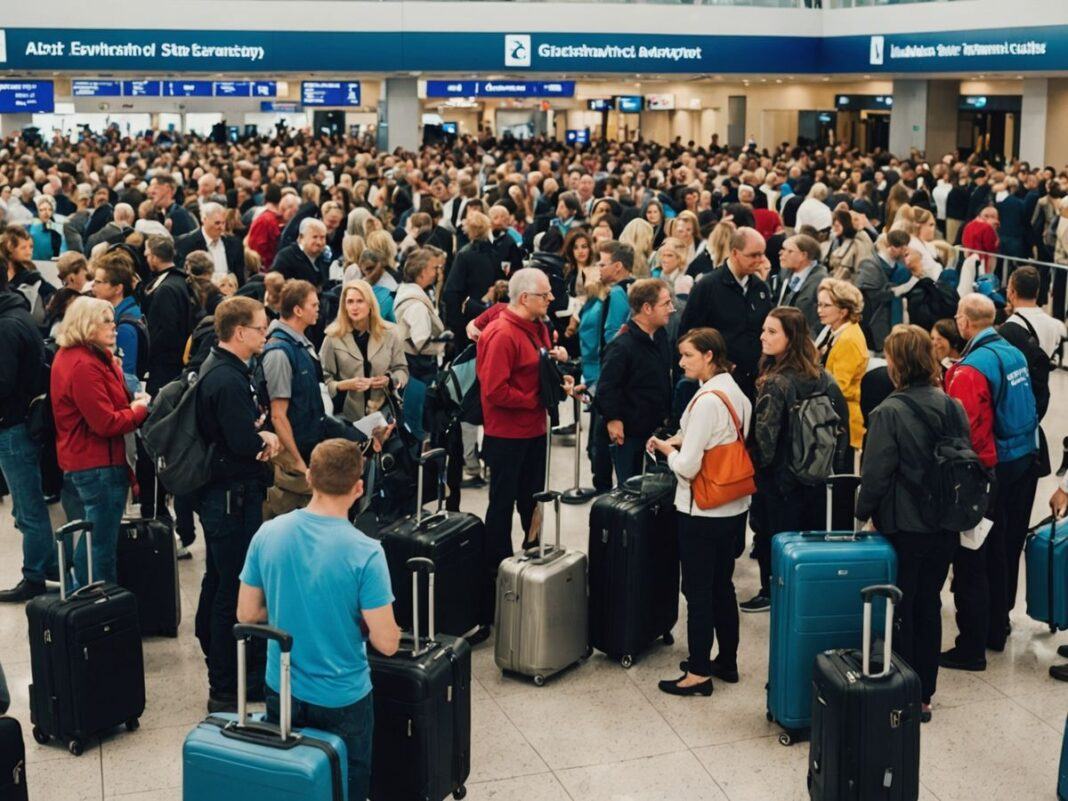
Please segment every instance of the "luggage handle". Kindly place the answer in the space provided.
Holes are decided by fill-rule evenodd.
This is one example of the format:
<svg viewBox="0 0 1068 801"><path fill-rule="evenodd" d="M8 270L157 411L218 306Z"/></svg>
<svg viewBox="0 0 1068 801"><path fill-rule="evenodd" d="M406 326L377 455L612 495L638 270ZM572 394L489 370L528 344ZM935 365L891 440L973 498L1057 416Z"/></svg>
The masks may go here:
<svg viewBox="0 0 1068 801"><path fill-rule="evenodd" d="M261 624L236 624L233 628L233 633L237 641L237 676L238 680L237 697L238 706L236 727L240 729L249 729L264 730L262 724L250 724L248 719L247 698L247 659L246 654L247 640L253 638L278 641L280 649L279 735L282 743L288 742L291 732L291 717L292 703L290 679L290 659L293 642L293 636L278 628Z"/></svg>
<svg viewBox="0 0 1068 801"><path fill-rule="evenodd" d="M818 538L828 542L854 542L868 537L869 533L864 531L844 532L822 531L803 531L799 532L802 537L813 539Z"/></svg>
<svg viewBox="0 0 1068 801"><path fill-rule="evenodd" d="M542 504L552 502L554 511L555 531L555 538L553 547L549 552L550 556L561 552L561 526L560 522L561 504L561 492L553 490L546 490L534 494L532 499L536 503ZM545 537L539 534L539 544L537 550L539 563L546 560ZM544 520L543 518L542 530L544 530Z"/></svg>
<svg viewBox="0 0 1068 801"><path fill-rule="evenodd" d="M437 448L424 452L418 456L417 485L417 499L415 527L419 528L423 521L423 478L425 465L432 461L439 461L444 462L447 456L447 451L443 448ZM445 480L444 469L439 469L438 478L438 503L436 512L427 518L427 521L442 514L444 505L444 494Z"/></svg>
<svg viewBox="0 0 1068 801"><path fill-rule="evenodd" d="M75 520L67 523L54 532L54 538L56 543L59 574L60 596L61 601L68 600L66 581L68 577L65 556L65 541L68 536L80 531L85 532L87 562L88 584L71 595L71 598L92 587L97 587L104 582L98 583L94 582L92 554L92 534L94 523L88 520Z"/></svg>
<svg viewBox="0 0 1068 801"><path fill-rule="evenodd" d="M433 647L435 635L434 604L435 572L435 565L433 561L424 557L412 557L405 563L412 573L413 641L412 656L418 656L428 651ZM418 587L419 583L418 578L420 573L426 573L428 577L428 623L429 633L426 648L420 648L420 616Z"/></svg>
<svg viewBox="0 0 1068 801"><path fill-rule="evenodd" d="M640 476L633 476L620 483L620 486L624 491L641 498L644 494L645 479L650 475L649 470L649 464L657 464L656 456L643 449L642 470Z"/></svg>
<svg viewBox="0 0 1068 801"><path fill-rule="evenodd" d="M828 532L833 531L833 490L835 481L848 478L859 481L862 477L856 474L849 473L835 474L833 473L826 478L826 529ZM857 522L855 518L856 500L856 489L854 489L854 522Z"/></svg>
<svg viewBox="0 0 1068 801"><path fill-rule="evenodd" d="M892 667L892 636L895 605L901 602L902 595L901 590L893 585L874 585L861 589L863 604L862 663L863 676L873 678L883 678L890 674ZM887 600L883 655L883 667L882 672L873 676L870 671L872 612L872 602L875 597L883 597Z"/></svg>

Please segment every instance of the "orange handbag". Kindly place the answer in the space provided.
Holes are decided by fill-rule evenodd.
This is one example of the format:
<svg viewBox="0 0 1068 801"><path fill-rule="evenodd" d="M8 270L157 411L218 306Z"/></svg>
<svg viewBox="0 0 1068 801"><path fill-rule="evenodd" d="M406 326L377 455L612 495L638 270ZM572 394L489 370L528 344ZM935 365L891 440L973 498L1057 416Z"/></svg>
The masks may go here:
<svg viewBox="0 0 1068 801"><path fill-rule="evenodd" d="M756 487L754 478L755 470L745 445L742 424L726 395L717 389L702 394L716 394L727 407L737 432L736 440L710 448L704 452L700 470L691 482L692 497L698 508L705 510L714 508L755 493ZM691 407L701 395L697 395L691 403Z"/></svg>

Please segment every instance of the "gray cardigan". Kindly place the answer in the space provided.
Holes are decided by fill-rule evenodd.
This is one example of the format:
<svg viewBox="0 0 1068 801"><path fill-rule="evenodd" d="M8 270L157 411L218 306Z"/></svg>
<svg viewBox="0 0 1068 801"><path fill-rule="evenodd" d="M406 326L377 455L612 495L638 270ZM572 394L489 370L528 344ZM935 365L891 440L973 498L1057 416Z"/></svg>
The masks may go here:
<svg viewBox="0 0 1068 801"><path fill-rule="evenodd" d="M870 415L861 471L862 479L857 505L856 517L861 520L872 518L877 530L883 533L935 533L937 529L924 522L920 503L907 490L898 477L903 476L921 486L933 457L935 442L930 429L919 421L911 409L899 399L900 391L891 394ZM965 411L958 401L949 398L939 389L932 386L907 387L904 391L925 409L935 413L944 420L949 432L968 438L970 430Z"/></svg>

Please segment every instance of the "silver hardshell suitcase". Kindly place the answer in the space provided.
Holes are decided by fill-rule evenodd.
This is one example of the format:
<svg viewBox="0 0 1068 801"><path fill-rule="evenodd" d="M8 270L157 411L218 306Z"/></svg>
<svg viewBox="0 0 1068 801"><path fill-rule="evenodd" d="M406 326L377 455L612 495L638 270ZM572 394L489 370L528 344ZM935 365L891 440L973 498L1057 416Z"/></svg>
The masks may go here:
<svg viewBox="0 0 1068 801"><path fill-rule="evenodd" d="M503 561L498 569L497 584L495 661L502 670L533 677L535 684L541 686L546 678L585 658L589 652L588 638L587 557L583 552L563 549L560 544L560 492L548 491L533 496L538 503L553 503L555 518L555 544L546 549L543 537L537 549L532 548Z"/></svg>

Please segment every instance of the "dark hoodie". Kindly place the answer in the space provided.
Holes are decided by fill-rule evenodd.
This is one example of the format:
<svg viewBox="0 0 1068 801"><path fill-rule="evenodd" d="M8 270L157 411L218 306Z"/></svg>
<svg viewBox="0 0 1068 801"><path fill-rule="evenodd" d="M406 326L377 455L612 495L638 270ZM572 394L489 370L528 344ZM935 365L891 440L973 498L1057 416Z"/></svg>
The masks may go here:
<svg viewBox="0 0 1068 801"><path fill-rule="evenodd" d="M50 283L35 269L20 269L8 283L8 290L16 291L27 298L30 315L37 326L44 327L47 323L47 308L56 288Z"/></svg>
<svg viewBox="0 0 1068 801"><path fill-rule="evenodd" d="M30 401L43 390L44 344L40 333L29 312L29 304L22 294L12 291L0 291L0 342L5 343L0 350L0 428L7 428L25 422Z"/></svg>

